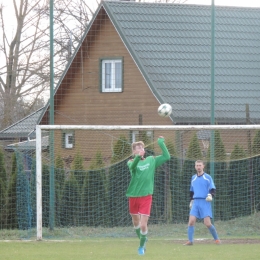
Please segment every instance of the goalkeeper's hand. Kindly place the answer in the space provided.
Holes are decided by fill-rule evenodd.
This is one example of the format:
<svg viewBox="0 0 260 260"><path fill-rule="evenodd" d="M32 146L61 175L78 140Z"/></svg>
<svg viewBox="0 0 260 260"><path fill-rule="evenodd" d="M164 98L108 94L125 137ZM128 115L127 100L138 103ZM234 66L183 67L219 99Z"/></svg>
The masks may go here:
<svg viewBox="0 0 260 260"><path fill-rule="evenodd" d="M191 200L189 206L190 210L191 209L193 204L193 200Z"/></svg>
<svg viewBox="0 0 260 260"><path fill-rule="evenodd" d="M212 195L210 194L208 194L206 198L206 201L211 202L212 200Z"/></svg>

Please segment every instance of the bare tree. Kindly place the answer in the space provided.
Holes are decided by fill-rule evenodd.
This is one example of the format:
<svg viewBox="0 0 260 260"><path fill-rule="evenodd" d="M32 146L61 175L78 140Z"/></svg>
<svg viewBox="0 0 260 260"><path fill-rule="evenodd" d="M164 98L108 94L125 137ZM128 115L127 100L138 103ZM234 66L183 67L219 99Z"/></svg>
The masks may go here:
<svg viewBox="0 0 260 260"><path fill-rule="evenodd" d="M153 1L149 0L137 0L140 2L149 2L164 3L174 3L178 4L187 2L189 0L151 0Z"/></svg>
<svg viewBox="0 0 260 260"><path fill-rule="evenodd" d="M29 107L33 107L35 103L47 86L48 76L48 70L46 69L49 59L43 50L47 50L47 41L43 39L48 35L47 28L41 21L41 14L34 10L46 4L39 0L35 1L21 0L18 7L15 0L13 0L13 8L15 16L16 27L12 35L10 34L10 30L5 22L11 19L5 16L5 7L2 3L0 7L0 12L1 34L2 42L0 46L0 53L4 58L4 64L0 64L0 97L2 102L3 110L1 110L2 121L1 128L5 127L11 124L17 118L13 117L18 109L18 104L24 103L23 104Z"/></svg>
<svg viewBox="0 0 260 260"><path fill-rule="evenodd" d="M150 2L161 3L174 3L178 4L187 2L189 0L135 0L135 2L147 2L152 3ZM113 0L116 1L132 1L130 0ZM100 3L100 1L98 0L96 0L96 3Z"/></svg>
<svg viewBox="0 0 260 260"><path fill-rule="evenodd" d="M0 54L1 58L0 69L0 129L5 128L27 114L38 108L36 104L42 104L43 96L48 96L50 77L50 58L49 54L50 44L49 29L50 22L49 15L50 9L48 5L50 0L22 0L18 1L12 0L12 6L14 13L14 19L10 19L5 12L8 6L0 5L0 34L2 41L0 41ZM71 56L79 42L89 20L89 16L93 15L93 11L89 9L84 0L60 0L54 2L54 58L55 62L54 69L54 81L57 82ZM8 25L8 21L14 28L13 34Z"/></svg>
<svg viewBox="0 0 260 260"><path fill-rule="evenodd" d="M50 34L49 30L50 20L50 16L49 0L22 0L18 1L14 0L8 4L11 5L14 13L13 19L7 16L5 4L0 4L0 55L1 59L0 66L0 129L7 127L19 119L39 108L38 106L42 104L43 96L46 100L49 96L50 76ZM87 25L101 1L102 0L94 0L91 2L84 0L54 0L54 37L53 41L54 47L54 83L56 83L63 72L67 63L71 58L73 53L80 42ZM187 0L153 0L157 2L183 3ZM151 0L135 0L142 2L151 2ZM12 23L13 30L8 27L8 23Z"/></svg>

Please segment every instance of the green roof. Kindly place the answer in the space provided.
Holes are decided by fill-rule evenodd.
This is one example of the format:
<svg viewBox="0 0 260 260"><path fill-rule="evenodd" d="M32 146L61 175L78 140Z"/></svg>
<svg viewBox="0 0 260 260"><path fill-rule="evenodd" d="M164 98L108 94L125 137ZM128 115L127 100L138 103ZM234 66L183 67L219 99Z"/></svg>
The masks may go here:
<svg viewBox="0 0 260 260"><path fill-rule="evenodd" d="M37 122L44 108L44 106L36 111L10 126L0 131L0 138L15 138L15 137L19 138L24 137L22 138L27 138L30 133L36 128ZM33 134L32 132L31 138L35 137L35 133Z"/></svg>
<svg viewBox="0 0 260 260"><path fill-rule="evenodd" d="M173 122L178 123L210 123L211 111L211 6L201 5L171 4L122 2L104 1L102 4L138 66L155 95L161 103L171 103L173 110ZM215 6L215 121L222 124L246 123L246 104L249 104L251 123L260 123L260 101L260 8L228 7Z"/></svg>
<svg viewBox="0 0 260 260"><path fill-rule="evenodd" d="M13 151L18 150L26 151L27 150L35 150L36 148L36 139L29 140L28 138L28 140L21 142L10 144L5 147L5 150ZM48 149L49 145L49 137L47 136L43 136L41 142L42 146L42 150L47 149Z"/></svg>
<svg viewBox="0 0 260 260"><path fill-rule="evenodd" d="M172 4L149 3L110 1L102 1L87 29L83 37L84 40L101 8L105 9L119 34L152 91L160 103L171 103L173 110L172 119L175 124L210 124L211 111L211 6L202 5ZM249 105L251 123L255 124L260 122L260 8L230 7L215 6L215 89L214 93L215 109L215 119L218 124L246 124L246 104ZM40 122L49 105L48 105L0 132L0 138L19 136L26 137ZM55 94L60 85L81 45L79 45L55 89Z"/></svg>

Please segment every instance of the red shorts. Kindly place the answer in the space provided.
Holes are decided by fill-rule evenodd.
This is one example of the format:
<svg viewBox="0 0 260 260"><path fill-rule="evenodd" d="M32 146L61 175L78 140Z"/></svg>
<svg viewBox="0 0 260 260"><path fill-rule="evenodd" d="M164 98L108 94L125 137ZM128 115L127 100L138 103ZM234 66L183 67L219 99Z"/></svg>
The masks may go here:
<svg viewBox="0 0 260 260"><path fill-rule="evenodd" d="M148 196L138 197L129 197L129 211L131 215L139 215L137 214L143 215L150 216L151 207L152 203L152 195L146 195Z"/></svg>

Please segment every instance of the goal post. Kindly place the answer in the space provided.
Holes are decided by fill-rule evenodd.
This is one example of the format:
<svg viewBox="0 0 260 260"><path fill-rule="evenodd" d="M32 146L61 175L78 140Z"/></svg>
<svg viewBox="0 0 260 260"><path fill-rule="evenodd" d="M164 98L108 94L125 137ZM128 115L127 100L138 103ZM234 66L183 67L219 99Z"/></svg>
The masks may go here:
<svg viewBox="0 0 260 260"><path fill-rule="evenodd" d="M42 143L41 128L38 124L36 127L36 212L36 217L37 221L36 225L37 233L37 240L42 240L42 155Z"/></svg>
<svg viewBox="0 0 260 260"><path fill-rule="evenodd" d="M164 223L185 223L188 215L189 187L191 177L194 172L194 162L198 159L203 159L206 165L212 162L215 164L217 193L216 204L216 220L227 221L233 218L248 216L259 208L260 193L256 187L260 182L260 125L111 125L36 125L36 220L37 240L43 240L43 229L48 221L43 221L43 215L49 214L43 210L43 205L48 210L47 200L43 203L43 196L47 196L48 188L44 186L47 178L43 176L43 169L50 161L45 141L49 142L49 131L54 131L54 143L48 143L47 146L54 146L54 157L60 159L55 166L55 172L61 176L60 183L56 183L57 200L55 204L57 226L63 228L72 227L100 227L109 230L117 225L123 227L129 224L125 193L130 177L125 164L131 157L131 142L140 140L144 141L146 148L146 154L155 156L160 154L157 143L158 136L164 136L166 144L171 154L171 161L156 172L154 203L155 212L151 219L151 223L157 224ZM119 209L123 214L119 217L112 213ZM214 147L214 159L210 154L210 148L213 144ZM210 140L211 133L215 134L214 143ZM241 205L246 205L246 209L240 212ZM210 169L206 167L208 174L214 174ZM119 203L120 195L123 201ZM249 138L248 131L252 132ZM94 208L97 204L99 209ZM113 198L114 202L110 203Z"/></svg>

